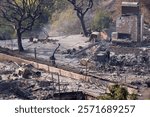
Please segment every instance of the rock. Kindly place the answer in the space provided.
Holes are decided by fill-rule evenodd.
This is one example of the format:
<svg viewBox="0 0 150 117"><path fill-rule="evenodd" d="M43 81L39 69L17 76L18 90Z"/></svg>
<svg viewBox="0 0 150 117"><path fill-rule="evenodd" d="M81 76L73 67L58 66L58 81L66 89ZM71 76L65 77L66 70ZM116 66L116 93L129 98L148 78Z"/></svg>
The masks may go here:
<svg viewBox="0 0 150 117"><path fill-rule="evenodd" d="M83 49L83 47L81 46L77 47L80 49Z"/></svg>
<svg viewBox="0 0 150 117"><path fill-rule="evenodd" d="M38 39L37 38L33 38L33 43L37 43L38 41Z"/></svg>

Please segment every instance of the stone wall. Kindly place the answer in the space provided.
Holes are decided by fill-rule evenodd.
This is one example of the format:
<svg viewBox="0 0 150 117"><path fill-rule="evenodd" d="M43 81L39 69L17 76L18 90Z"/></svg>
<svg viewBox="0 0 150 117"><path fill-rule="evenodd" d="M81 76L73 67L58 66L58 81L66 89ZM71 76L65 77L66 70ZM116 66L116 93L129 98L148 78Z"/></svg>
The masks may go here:
<svg viewBox="0 0 150 117"><path fill-rule="evenodd" d="M126 34L130 34L131 35L131 39L136 42L138 37L138 33L137 35L138 31L138 27L137 24L138 20L137 16L122 16L118 18L117 17L116 26L116 32Z"/></svg>

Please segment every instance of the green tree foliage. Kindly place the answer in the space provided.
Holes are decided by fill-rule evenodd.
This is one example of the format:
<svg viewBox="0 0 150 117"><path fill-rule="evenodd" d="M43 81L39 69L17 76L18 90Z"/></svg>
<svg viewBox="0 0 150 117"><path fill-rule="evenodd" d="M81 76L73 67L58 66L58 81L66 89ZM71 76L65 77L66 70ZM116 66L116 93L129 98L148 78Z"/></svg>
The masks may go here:
<svg viewBox="0 0 150 117"><path fill-rule="evenodd" d="M133 94L129 94L128 98L131 100L137 100L138 98L137 99L137 94L131 93Z"/></svg>
<svg viewBox="0 0 150 117"><path fill-rule="evenodd" d="M111 24L111 19L109 14L108 13L104 11L100 11L98 10L95 14L93 18L93 20L91 26L92 30L101 31L102 29L109 28L110 22Z"/></svg>
<svg viewBox="0 0 150 117"><path fill-rule="evenodd" d="M119 85L114 85L109 87L109 92L111 92L103 96L98 97L99 99L106 100L125 100L129 99L133 100L137 99L137 95L135 94L129 94L127 89L126 88Z"/></svg>

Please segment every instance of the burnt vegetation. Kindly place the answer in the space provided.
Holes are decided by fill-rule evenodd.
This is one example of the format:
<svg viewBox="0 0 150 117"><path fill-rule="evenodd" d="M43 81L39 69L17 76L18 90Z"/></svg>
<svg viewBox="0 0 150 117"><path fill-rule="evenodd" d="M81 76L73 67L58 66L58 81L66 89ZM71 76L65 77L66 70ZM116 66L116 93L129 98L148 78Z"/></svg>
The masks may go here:
<svg viewBox="0 0 150 117"><path fill-rule="evenodd" d="M80 20L84 35L87 36L88 36L88 34L85 23L84 18L87 12L91 9L92 9L93 5L93 0L67 0L73 5L75 12L76 10L76 13L79 19Z"/></svg>
<svg viewBox="0 0 150 117"><path fill-rule="evenodd" d="M131 3L129 2L119 2L121 8L120 12L126 10L121 15L117 15L117 20L114 16L114 11L116 14L114 7L117 1L109 0L30 0L2 0L0 3L0 44L0 55L4 55L4 57L0 56L0 60L3 59L0 63L0 93L0 98L5 99L56 99L60 99L60 94L62 97L67 94L79 97L75 94L81 94L85 92L92 94L98 99L115 99L119 100L136 99L143 94L142 90L144 90L144 94L150 86L149 74L150 75L150 26L147 22L148 17L147 14L143 17L138 2ZM142 5L148 10L148 2L142 0ZM132 6L137 15L129 10ZM21 63L19 62L25 62L34 63L33 65ZM5 61L11 61L9 60L14 60L8 63ZM72 91L78 91L75 93Z"/></svg>
<svg viewBox="0 0 150 117"><path fill-rule="evenodd" d="M21 1L13 0L7 0L1 3L1 17L3 18L13 25L14 29L16 30L18 41L18 47L19 51L24 51L24 49L22 43L22 34L26 32L27 31L31 31L37 19L41 18L40 17L43 13L46 6L46 5L45 1L41 0L19 0ZM50 3L49 5L51 5Z"/></svg>

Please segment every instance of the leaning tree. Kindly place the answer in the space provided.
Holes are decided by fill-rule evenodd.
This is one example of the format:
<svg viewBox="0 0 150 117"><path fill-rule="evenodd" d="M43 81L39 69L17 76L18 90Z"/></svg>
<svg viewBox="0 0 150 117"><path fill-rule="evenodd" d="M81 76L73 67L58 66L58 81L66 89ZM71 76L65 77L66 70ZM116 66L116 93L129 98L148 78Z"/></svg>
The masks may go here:
<svg viewBox="0 0 150 117"><path fill-rule="evenodd" d="M67 0L73 5L75 12L76 10L77 15L79 19L80 20L84 35L87 36L88 36L88 34L85 23L84 18L85 15L89 10L90 9L93 7L93 0Z"/></svg>
<svg viewBox="0 0 150 117"><path fill-rule="evenodd" d="M26 32L27 31L31 31L36 21L42 14L46 6L44 5L47 5L47 1L45 0L6 0L0 4L1 17L8 21L10 23L14 25L16 32L18 40L18 47L19 51L24 51L24 49L22 45L22 34Z"/></svg>

